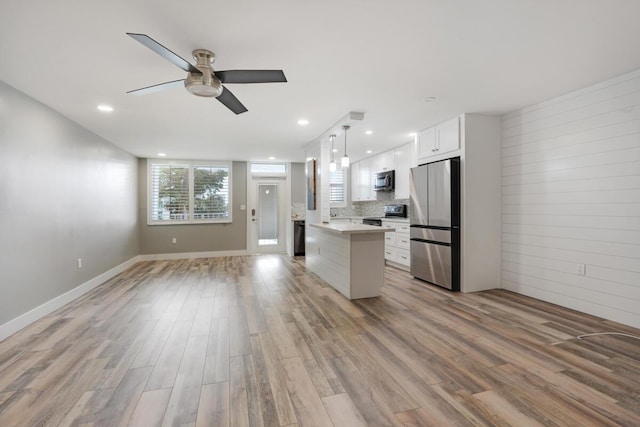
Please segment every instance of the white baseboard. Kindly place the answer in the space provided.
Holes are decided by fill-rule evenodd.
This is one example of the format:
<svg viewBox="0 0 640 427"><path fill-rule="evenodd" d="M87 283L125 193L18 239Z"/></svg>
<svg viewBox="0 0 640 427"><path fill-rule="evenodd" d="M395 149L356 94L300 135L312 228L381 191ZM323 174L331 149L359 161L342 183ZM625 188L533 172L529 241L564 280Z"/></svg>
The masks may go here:
<svg viewBox="0 0 640 427"><path fill-rule="evenodd" d="M217 251L195 252L173 253L151 254L138 255L139 261L146 261L169 260L184 259L207 258L248 255L247 250L232 250L230 251Z"/></svg>
<svg viewBox="0 0 640 427"><path fill-rule="evenodd" d="M1 341L18 331L76 299L97 286L114 277L140 261L140 256L136 256L127 261L60 295L25 313L11 320L0 326L0 341Z"/></svg>

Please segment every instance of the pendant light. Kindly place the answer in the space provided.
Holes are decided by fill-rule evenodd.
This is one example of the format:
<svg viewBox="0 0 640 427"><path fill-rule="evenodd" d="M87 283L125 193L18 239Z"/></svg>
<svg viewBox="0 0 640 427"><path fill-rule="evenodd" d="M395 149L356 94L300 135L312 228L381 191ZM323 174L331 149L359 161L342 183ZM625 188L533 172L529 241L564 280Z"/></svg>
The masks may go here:
<svg viewBox="0 0 640 427"><path fill-rule="evenodd" d="M351 126L346 125L342 126L342 127L344 131L345 141L344 151L344 155L341 160L341 166L344 168L348 168L350 163L349 158L347 154L347 132L350 127Z"/></svg>
<svg viewBox="0 0 640 427"><path fill-rule="evenodd" d="M330 157L331 159L329 164L329 168L330 172L335 172L337 168L337 164L334 158L334 143L336 136L337 135L333 134L329 136L329 138L331 142L331 153Z"/></svg>

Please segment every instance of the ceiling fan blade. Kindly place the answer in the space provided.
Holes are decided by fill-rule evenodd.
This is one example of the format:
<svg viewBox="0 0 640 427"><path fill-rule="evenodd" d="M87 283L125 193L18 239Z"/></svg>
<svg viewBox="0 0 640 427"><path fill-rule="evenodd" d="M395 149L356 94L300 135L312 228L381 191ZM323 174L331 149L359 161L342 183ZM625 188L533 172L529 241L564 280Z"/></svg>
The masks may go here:
<svg viewBox="0 0 640 427"><path fill-rule="evenodd" d="M185 71L200 74L200 71L187 61L178 55L162 45L150 37L144 34L125 33L167 60Z"/></svg>
<svg viewBox="0 0 640 427"><path fill-rule="evenodd" d="M282 70L228 70L226 71L214 71L215 76L223 83L265 83L288 82Z"/></svg>
<svg viewBox="0 0 640 427"><path fill-rule="evenodd" d="M177 80L158 84L138 89L133 90L126 92L135 95L146 95L152 93L158 92L163 90L173 88L179 86L184 87L184 79L179 79L181 80Z"/></svg>
<svg viewBox="0 0 640 427"><path fill-rule="evenodd" d="M225 87L223 87L223 92L216 99L236 114L240 114L248 111L244 105Z"/></svg>

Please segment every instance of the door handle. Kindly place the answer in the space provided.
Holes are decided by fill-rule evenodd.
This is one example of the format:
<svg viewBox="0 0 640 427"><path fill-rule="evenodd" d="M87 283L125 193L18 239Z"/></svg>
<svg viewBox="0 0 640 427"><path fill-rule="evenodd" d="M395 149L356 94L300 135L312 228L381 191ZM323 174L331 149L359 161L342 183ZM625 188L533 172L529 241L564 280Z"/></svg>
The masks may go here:
<svg viewBox="0 0 640 427"><path fill-rule="evenodd" d="M251 210L251 215L255 217L256 212L255 208Z"/></svg>

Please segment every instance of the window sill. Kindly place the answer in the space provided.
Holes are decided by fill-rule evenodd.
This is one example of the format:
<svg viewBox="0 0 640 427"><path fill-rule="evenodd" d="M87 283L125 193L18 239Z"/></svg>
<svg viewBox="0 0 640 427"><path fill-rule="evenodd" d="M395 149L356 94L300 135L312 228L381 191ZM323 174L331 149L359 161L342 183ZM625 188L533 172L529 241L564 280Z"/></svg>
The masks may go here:
<svg viewBox="0 0 640 427"><path fill-rule="evenodd" d="M231 218L229 219L213 221L154 221L147 221L147 225L152 226L157 226L180 225L193 225L216 224L228 224L233 222Z"/></svg>

